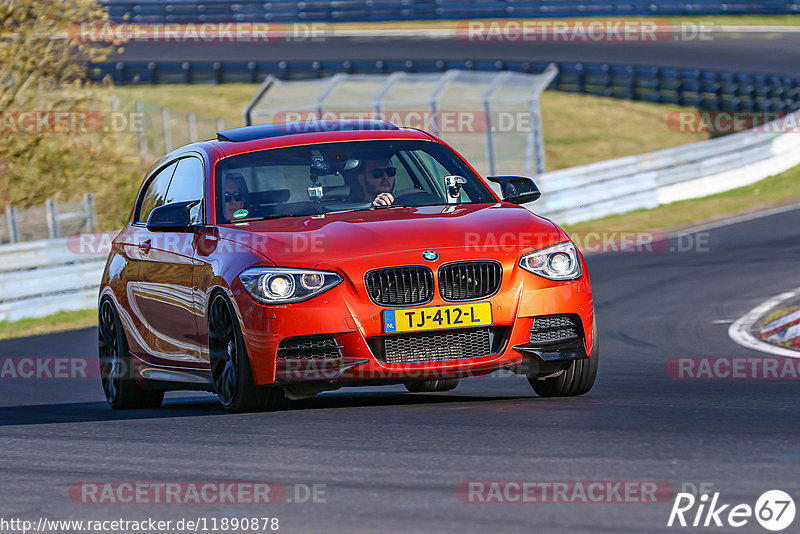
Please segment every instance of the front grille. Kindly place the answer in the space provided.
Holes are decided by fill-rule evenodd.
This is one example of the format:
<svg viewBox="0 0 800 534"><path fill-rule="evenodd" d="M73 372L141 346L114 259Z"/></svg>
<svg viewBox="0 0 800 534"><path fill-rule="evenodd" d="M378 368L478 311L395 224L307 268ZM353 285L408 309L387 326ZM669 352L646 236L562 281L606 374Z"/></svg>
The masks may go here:
<svg viewBox="0 0 800 534"><path fill-rule="evenodd" d="M440 294L443 299L450 301L470 300L483 298L491 295L498 291L502 278L502 268L499 263L492 261L471 261L445 264L440 268L438 273Z"/></svg>
<svg viewBox="0 0 800 534"><path fill-rule="evenodd" d="M365 276L365 282L369 295L375 303L383 305L410 305L428 302L432 298L433 280L433 274L430 269L420 266L408 266L379 269L368 272Z"/></svg>
<svg viewBox="0 0 800 534"><path fill-rule="evenodd" d="M277 359L321 359L342 358L340 350L343 347L337 344L335 338L331 335L325 335L323 336L307 336L291 337L283 339L279 345L277 352Z"/></svg>
<svg viewBox="0 0 800 534"><path fill-rule="evenodd" d="M576 340L582 338L582 330L580 318L576 315L572 314L566 315L556 315L536 317L535 316L533 326L530 331L530 343L534 345L547 345L559 343L563 343Z"/></svg>
<svg viewBox="0 0 800 534"><path fill-rule="evenodd" d="M427 363L479 357L490 355L499 351L505 336L506 328L502 327L483 328L455 330L450 332L443 332L381 336L368 339L369 346L378 360L390 364Z"/></svg>

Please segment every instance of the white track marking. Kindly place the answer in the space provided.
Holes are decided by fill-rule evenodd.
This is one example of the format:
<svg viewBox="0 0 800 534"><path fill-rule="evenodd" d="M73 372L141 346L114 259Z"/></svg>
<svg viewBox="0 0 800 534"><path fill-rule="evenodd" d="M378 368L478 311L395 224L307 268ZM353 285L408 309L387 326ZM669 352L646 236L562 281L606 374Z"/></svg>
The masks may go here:
<svg viewBox="0 0 800 534"><path fill-rule="evenodd" d="M792 299L800 295L800 288L796 288L795 290L783 293L771 298L757 306L740 318L730 326L728 333L731 339L738 344L751 349L777 355L795 358L800 358L800 351L779 347L765 342L757 338L750 334L750 328L759 318L786 300Z"/></svg>

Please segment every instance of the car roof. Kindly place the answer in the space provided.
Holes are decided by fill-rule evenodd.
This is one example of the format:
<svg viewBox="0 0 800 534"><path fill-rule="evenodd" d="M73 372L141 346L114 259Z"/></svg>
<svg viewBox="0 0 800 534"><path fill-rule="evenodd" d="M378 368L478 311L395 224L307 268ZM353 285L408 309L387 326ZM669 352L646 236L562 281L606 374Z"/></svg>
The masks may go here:
<svg viewBox="0 0 800 534"><path fill-rule="evenodd" d="M242 127L224 130L217 133L217 139L220 141L239 142L309 133L320 133L350 131L373 131L400 130L397 126L386 121L370 119L355 119L294 121Z"/></svg>
<svg viewBox="0 0 800 534"><path fill-rule="evenodd" d="M339 120L300 121L241 127L218 132L216 141L210 141L215 145L227 156L258 150L321 143L372 140L395 139L420 140L439 142L438 138L426 132L412 128L401 128L385 121L366 119L343 119Z"/></svg>
<svg viewBox="0 0 800 534"><path fill-rule="evenodd" d="M261 150L321 143L395 139L428 141L442 143L438 137L418 129L399 127L385 121L369 119L342 119L338 120L300 121L240 127L218 131L217 139L193 143L177 148L159 159L154 168L160 166L165 161L193 152L202 151L209 155L212 161L234 155Z"/></svg>

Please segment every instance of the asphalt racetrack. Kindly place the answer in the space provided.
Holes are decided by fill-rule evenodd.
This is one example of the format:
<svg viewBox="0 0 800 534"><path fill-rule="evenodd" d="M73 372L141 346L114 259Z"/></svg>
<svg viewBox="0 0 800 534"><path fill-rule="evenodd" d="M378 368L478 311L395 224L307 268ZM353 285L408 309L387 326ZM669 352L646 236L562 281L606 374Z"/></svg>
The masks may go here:
<svg viewBox="0 0 800 534"><path fill-rule="evenodd" d="M112 57L110 61L146 62L223 61L244 62L248 61L379 60L447 60L557 62L609 63L719 70L747 73L798 75L800 71L800 32L725 32L705 32L702 39L615 42L611 41L590 42L584 41L471 41L454 36L440 38L397 36L338 36L312 39L304 33L291 40L265 43L249 42L141 42L130 42L124 45L122 53Z"/></svg>
<svg viewBox="0 0 800 534"><path fill-rule="evenodd" d="M584 398L537 399L523 378L499 375L464 380L455 392L411 395L400 387L347 389L292 403L275 413L227 415L210 394L169 393L162 409L115 412L104 403L99 380L0 380L0 464L4 482L0 491L6 517L63 519L148 519L278 517L281 532L532 532L541 533L699 531L666 527L674 495L655 503L470 503L456 489L467 481L652 481L669 484L677 493L686 483L713 489L724 503L754 503L765 490L778 489L797 495L800 490L800 418L798 412L800 381L678 379L666 372L669 360L678 357L769 357L734 344L727 335L729 324L766 298L796 286L800 249L800 210L796 209L697 233L674 245L685 252L611 253L588 258L599 322L602 359L596 387ZM75 487L88 482L202 482L278 482L288 489L287 500L276 504L92 504L75 495ZM0 357L95 356L97 331L87 330L0 342ZM738 532L765 532L753 519ZM317 484L318 498L307 498L307 490Z"/></svg>

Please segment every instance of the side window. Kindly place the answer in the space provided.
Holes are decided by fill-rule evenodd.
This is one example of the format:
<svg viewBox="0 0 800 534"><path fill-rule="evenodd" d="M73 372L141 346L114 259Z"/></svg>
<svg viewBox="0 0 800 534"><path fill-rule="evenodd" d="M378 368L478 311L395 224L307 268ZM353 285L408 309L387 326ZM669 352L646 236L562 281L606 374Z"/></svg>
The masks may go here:
<svg viewBox="0 0 800 534"><path fill-rule="evenodd" d="M153 209L164 204L171 178L177 164L172 163L160 171L150 179L149 183L144 191L138 204L138 212L134 222L141 223L146 223Z"/></svg>
<svg viewBox="0 0 800 534"><path fill-rule="evenodd" d="M192 157L187 157L179 160L167 192L166 197L165 204L176 202L193 201L203 199L203 168L202 163L199 159ZM197 224L202 223L202 204L198 204L191 209L190 218L192 224Z"/></svg>

